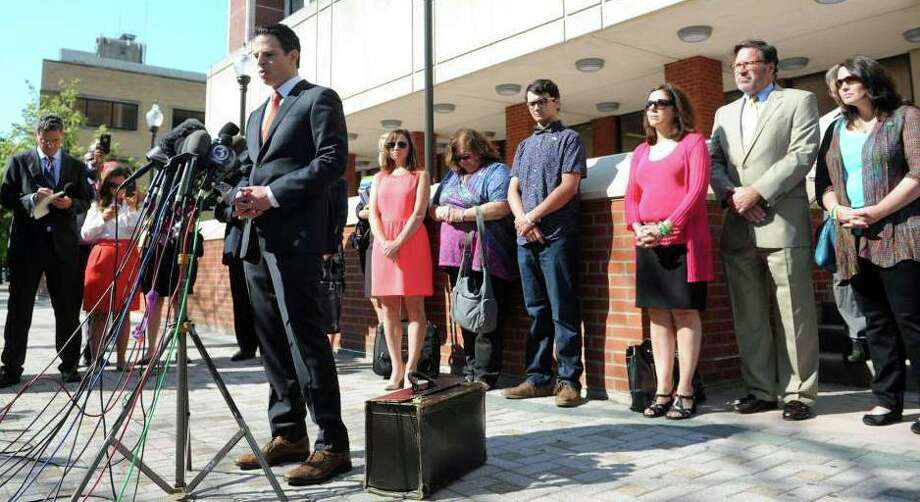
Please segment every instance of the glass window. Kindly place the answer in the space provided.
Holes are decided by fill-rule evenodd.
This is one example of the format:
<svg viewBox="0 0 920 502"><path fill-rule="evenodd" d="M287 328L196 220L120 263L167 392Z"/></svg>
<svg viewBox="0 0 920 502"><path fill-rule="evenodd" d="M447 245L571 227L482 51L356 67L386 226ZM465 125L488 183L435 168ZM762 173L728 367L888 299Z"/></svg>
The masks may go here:
<svg viewBox="0 0 920 502"><path fill-rule="evenodd" d="M289 15L303 8L305 0L288 0L288 10L287 14Z"/></svg>
<svg viewBox="0 0 920 502"><path fill-rule="evenodd" d="M99 99L78 97L75 104L76 109L86 116L86 126L91 127L105 126L112 129L137 130L137 122L138 108L137 104L111 101Z"/></svg>
<svg viewBox="0 0 920 502"><path fill-rule="evenodd" d="M113 113L111 127L115 129L132 130L137 130L138 110L138 105L136 104L115 102L116 103L112 103Z"/></svg>
<svg viewBox="0 0 920 502"><path fill-rule="evenodd" d="M622 147L621 152L631 152L645 140L645 135L642 124L642 115L645 111L638 111L636 112L620 115L620 143Z"/></svg>
<svg viewBox="0 0 920 502"><path fill-rule="evenodd" d="M593 129L590 121L585 123L571 126L571 128L579 134L585 149L586 158L594 158L593 149Z"/></svg>
<svg viewBox="0 0 920 502"><path fill-rule="evenodd" d="M204 123L205 119L205 113L203 112L174 108L173 110L172 125L173 129L187 119L192 118Z"/></svg>

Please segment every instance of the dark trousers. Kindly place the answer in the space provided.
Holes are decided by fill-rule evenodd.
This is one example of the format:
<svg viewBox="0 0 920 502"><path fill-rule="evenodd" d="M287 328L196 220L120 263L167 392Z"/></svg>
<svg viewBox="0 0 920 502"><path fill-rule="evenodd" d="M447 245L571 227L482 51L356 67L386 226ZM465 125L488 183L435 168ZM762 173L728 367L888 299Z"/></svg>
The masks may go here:
<svg viewBox="0 0 920 502"><path fill-rule="evenodd" d="M79 360L81 334L78 330L83 287L77 247L68 256L60 257L54 251L49 233L46 242L36 242L28 257L14 256L9 257L10 279L6 323L4 329L4 346L1 361L9 374L21 374L23 370L36 295L41 277L44 273L55 317L55 340L61 363L57 368L62 371L76 368Z"/></svg>
<svg viewBox="0 0 920 502"><path fill-rule="evenodd" d="M558 371L557 378L580 389L579 379L583 371L580 309L578 301L577 272L577 239L571 234L542 244L537 242L518 246L518 263L521 276L525 306L532 323L526 345L527 379L536 385L552 384L552 362L554 344Z"/></svg>
<svg viewBox="0 0 920 502"><path fill-rule="evenodd" d="M920 294L918 288L920 284L920 261L905 260L889 268L881 268L863 259L859 259L859 274L852 278L851 283L856 300L866 319L866 335L875 372L872 384L872 391L879 405L900 412L904 406L904 393L908 376L905 359L910 358L911 378L920 381Z"/></svg>
<svg viewBox="0 0 920 502"><path fill-rule="evenodd" d="M305 417L307 408L319 430L314 442L316 449L343 452L349 449L348 434L341 417L341 400L336 367L331 346L321 327L320 297L321 255L277 255L263 251L258 264L244 262L245 273L253 308L255 328L262 354L262 361L270 386L269 407L268 412L272 436L282 436L290 440L298 440L306 435Z"/></svg>
<svg viewBox="0 0 920 502"><path fill-rule="evenodd" d="M491 386L495 385L500 375L503 361L503 334L504 324L507 318L508 303L506 299L506 294L508 287L508 281L490 274L493 289L498 307L498 316L496 329L490 332L478 334L461 328L465 358L465 365L463 369L463 376L470 380L482 380ZM452 267L447 269L452 284L456 284L459 269ZM482 272L473 271L471 275L478 285L482 283Z"/></svg>
<svg viewBox="0 0 920 502"><path fill-rule="evenodd" d="M258 341L254 325L253 308L247 287L244 266L242 260L232 259L228 265L229 278L234 317L234 332L240 351L249 354L255 354L258 345Z"/></svg>

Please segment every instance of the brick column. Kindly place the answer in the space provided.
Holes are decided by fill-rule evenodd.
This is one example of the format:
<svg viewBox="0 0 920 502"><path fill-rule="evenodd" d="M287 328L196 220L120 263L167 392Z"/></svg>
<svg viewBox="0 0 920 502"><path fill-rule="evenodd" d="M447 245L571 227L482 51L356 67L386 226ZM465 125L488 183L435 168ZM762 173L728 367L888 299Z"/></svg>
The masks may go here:
<svg viewBox="0 0 920 502"><path fill-rule="evenodd" d="M510 168L512 163L518 144L533 132L534 122L525 103L519 103L505 108L506 135L505 154L506 163Z"/></svg>
<svg viewBox="0 0 920 502"><path fill-rule="evenodd" d="M228 11L228 53L243 47L252 35L254 27L280 22L284 17L284 0L254 0L254 11L249 10L249 0L230 0Z"/></svg>
<svg viewBox="0 0 920 502"><path fill-rule="evenodd" d="M671 63L665 65L665 80L681 88L688 96L694 108L698 131L708 137L711 133L714 115L716 111L724 102L723 82L720 61L701 56L696 56Z"/></svg>
<svg viewBox="0 0 920 502"><path fill-rule="evenodd" d="M411 140L413 144L419 164L422 169L426 169L425 160L426 159L425 152L425 133L422 131L411 131Z"/></svg>
<svg viewBox="0 0 920 502"><path fill-rule="evenodd" d="M348 184L348 197L357 195L357 190L359 182L359 178L356 171L356 154L348 154L345 171L343 176Z"/></svg>
<svg viewBox="0 0 920 502"><path fill-rule="evenodd" d="M593 139L593 153L595 157L609 155L621 152L620 131L619 117L615 116L609 116L592 120L591 124Z"/></svg>

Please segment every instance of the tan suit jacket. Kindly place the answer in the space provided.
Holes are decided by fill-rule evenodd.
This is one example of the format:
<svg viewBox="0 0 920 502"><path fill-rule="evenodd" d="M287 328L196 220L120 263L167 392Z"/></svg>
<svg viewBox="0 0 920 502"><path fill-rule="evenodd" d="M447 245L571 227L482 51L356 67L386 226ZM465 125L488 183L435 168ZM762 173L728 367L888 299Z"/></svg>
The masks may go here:
<svg viewBox="0 0 920 502"><path fill-rule="evenodd" d="M745 101L743 97L722 107L716 112L710 146L712 165L711 185L718 199L723 201L732 188L744 186L755 189L763 199L761 205L767 214L764 223L751 224L730 210L724 221L720 246L725 250L753 247L766 248L810 247L812 235L805 179L815 159L819 147L818 112L815 94L810 92L776 86L760 109L759 119L751 141L744 148L741 131L741 113Z"/></svg>

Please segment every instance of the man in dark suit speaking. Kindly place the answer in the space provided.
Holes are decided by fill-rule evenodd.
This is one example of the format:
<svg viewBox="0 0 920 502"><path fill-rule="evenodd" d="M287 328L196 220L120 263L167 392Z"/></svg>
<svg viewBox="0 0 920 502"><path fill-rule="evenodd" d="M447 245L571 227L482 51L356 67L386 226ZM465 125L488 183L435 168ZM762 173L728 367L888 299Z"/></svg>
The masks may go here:
<svg viewBox="0 0 920 502"><path fill-rule="evenodd" d="M321 290L322 259L331 222L329 203L331 185L343 175L347 154L347 134L341 100L333 90L309 83L298 76L300 41L294 32L282 23L258 28L252 47L262 81L273 89L272 97L248 117L247 149L242 168L251 172L248 180L243 180L233 198L234 215L245 220L240 255L248 259L244 265L264 367L271 387L268 412L273 439L262 450L270 465L307 458L305 463L286 474L291 485L318 484L351 469L347 431L342 420L339 385L332 349L322 329ZM319 431L308 459L309 445L305 423L306 405ZM254 454L239 456L236 464L245 470L259 468ZM259 253L247 252L255 246Z"/></svg>
<svg viewBox="0 0 920 502"><path fill-rule="evenodd" d="M3 207L13 212L8 255L11 276L0 375L0 388L20 383L24 364L36 293L41 276L45 275L49 294L54 311L56 328L56 346L62 363L58 367L65 382L79 382L80 378L77 370L81 339L78 329L83 286L78 248L79 241L76 214L87 211L91 199L82 162L61 151L64 125L60 116L49 114L40 118L36 130L37 148L12 156L8 162L0 189L0 201Z"/></svg>

